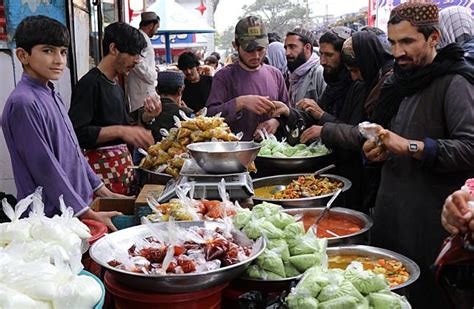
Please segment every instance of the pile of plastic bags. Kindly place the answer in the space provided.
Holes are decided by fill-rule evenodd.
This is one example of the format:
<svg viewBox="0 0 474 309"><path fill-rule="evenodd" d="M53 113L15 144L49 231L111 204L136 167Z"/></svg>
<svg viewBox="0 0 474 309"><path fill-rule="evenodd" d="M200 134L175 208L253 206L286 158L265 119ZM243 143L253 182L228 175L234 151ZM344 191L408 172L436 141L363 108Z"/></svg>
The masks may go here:
<svg viewBox="0 0 474 309"><path fill-rule="evenodd" d="M370 271L364 270L362 264L358 262L353 262L348 266L346 270L334 269L328 270L322 267L314 267L308 270L298 284L291 292L286 299L287 306L291 309L295 308L302 309L312 309L317 308L326 309L349 308L367 309L371 308L378 309L388 308L399 309L411 308L405 298L390 291L389 286L383 275L377 275Z"/></svg>
<svg viewBox="0 0 474 309"><path fill-rule="evenodd" d="M304 144L298 144L294 146L289 145L285 140L279 142L276 137L272 134L262 133L262 137L261 148L258 155L263 157L286 158L292 158L313 157L322 156L330 153L330 150L323 144L319 141L314 142L308 146Z"/></svg>
<svg viewBox="0 0 474 309"><path fill-rule="evenodd" d="M91 277L77 274L82 270L81 258L83 251L87 250L87 239L91 236L88 227L73 216L73 210L66 207L61 196L60 200L62 215L49 218L44 215L44 207L41 196L41 187L35 193L22 200L13 208L4 199L2 202L3 210L12 222L0 224L0 309L15 308L93 308L100 299L102 294L102 287ZM26 219L21 217L31 204L31 211Z"/></svg>
<svg viewBox="0 0 474 309"><path fill-rule="evenodd" d="M296 222L296 219L292 216L283 212L281 206L269 203L263 203L253 207L252 211L245 209L240 211L234 216L233 221L235 227L242 230L250 239L256 239L262 236L267 239L267 246L265 251L256 259L256 263L250 266L246 271L246 276L254 279L271 280L279 280L285 278L294 277L303 273L308 269L316 265L322 265L327 267L327 257L326 253L327 239L318 239L312 230L305 233L303 222Z"/></svg>

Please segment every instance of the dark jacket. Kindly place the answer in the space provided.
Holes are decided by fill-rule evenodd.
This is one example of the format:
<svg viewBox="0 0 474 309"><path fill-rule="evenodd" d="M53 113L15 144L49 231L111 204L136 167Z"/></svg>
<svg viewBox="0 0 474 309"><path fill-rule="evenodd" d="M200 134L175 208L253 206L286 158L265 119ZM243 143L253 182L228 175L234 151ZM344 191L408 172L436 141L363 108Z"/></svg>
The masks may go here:
<svg viewBox="0 0 474 309"><path fill-rule="evenodd" d="M470 65L474 66L474 35L472 38L464 43L462 47L464 48L465 52L464 56L466 60Z"/></svg>

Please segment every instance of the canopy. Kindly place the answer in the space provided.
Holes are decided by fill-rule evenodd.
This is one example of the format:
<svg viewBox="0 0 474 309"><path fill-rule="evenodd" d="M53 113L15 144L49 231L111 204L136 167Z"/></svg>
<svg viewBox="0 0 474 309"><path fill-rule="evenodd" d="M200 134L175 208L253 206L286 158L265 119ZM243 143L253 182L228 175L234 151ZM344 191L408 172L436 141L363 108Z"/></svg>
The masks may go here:
<svg viewBox="0 0 474 309"><path fill-rule="evenodd" d="M158 35L165 35L166 59L166 63L171 63L171 45L169 35L174 34L209 33L214 33L216 30L211 27L205 22L202 20L198 19L183 7L174 1L168 0L159 0L147 8L146 11L154 11L160 18L160 27L157 32ZM131 20L130 24L138 29L141 18L138 16Z"/></svg>

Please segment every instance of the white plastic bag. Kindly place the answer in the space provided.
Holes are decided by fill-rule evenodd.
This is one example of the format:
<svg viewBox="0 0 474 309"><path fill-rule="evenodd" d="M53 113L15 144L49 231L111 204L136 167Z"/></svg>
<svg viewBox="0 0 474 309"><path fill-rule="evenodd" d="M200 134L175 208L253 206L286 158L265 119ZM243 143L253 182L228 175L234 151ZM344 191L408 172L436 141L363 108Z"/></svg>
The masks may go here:
<svg viewBox="0 0 474 309"><path fill-rule="evenodd" d="M72 308L77 309L91 309L99 302L102 292L100 285L91 277L82 275L73 277L72 279L64 284L59 286L58 291L53 303L55 309L68 309Z"/></svg>
<svg viewBox="0 0 474 309"><path fill-rule="evenodd" d="M52 304L49 302L38 301L5 285L0 282L0 308L5 309L53 309Z"/></svg>

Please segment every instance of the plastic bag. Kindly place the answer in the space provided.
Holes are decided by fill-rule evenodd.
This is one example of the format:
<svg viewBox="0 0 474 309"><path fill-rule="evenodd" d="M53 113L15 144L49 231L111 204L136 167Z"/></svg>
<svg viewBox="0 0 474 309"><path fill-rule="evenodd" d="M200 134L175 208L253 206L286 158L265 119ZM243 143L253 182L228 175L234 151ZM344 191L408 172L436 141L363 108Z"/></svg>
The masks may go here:
<svg viewBox="0 0 474 309"><path fill-rule="evenodd" d="M63 308L66 309L70 308L79 309L89 309L94 307L100 300L102 293L101 286L90 276L81 275L79 276L75 276L69 281L59 286L55 299L52 301L55 309Z"/></svg>
<svg viewBox="0 0 474 309"><path fill-rule="evenodd" d="M5 199L2 200L2 204L3 210L6 215L12 222L2 223L0 225L0 246L4 246L14 240L21 241L25 241L31 239L30 234L30 230L31 226L28 220L20 219L20 218L30 205L33 201L33 193L18 202L14 209Z"/></svg>
<svg viewBox="0 0 474 309"><path fill-rule="evenodd" d="M86 240L90 238L91 236L89 227L83 223L76 217L74 216L74 212L72 208L66 206L64 200L63 195L60 195L59 200L60 204L61 216L54 216L52 219L58 223L63 225L77 235L80 239Z"/></svg>
<svg viewBox="0 0 474 309"><path fill-rule="evenodd" d="M17 308L26 309L52 309L52 304L49 302L45 302L36 300L26 295L15 290L10 288L4 284L0 283L0 308L5 309L19 309Z"/></svg>
<svg viewBox="0 0 474 309"><path fill-rule="evenodd" d="M361 123L358 126L359 131L367 140L376 142L376 144L380 144L380 140L377 134L376 129L378 125L374 123L371 123L366 121Z"/></svg>
<svg viewBox="0 0 474 309"><path fill-rule="evenodd" d="M17 263L11 267L2 269L3 273L3 278L2 282L9 287L27 295L36 300L51 301L55 298L58 285L64 282L64 279L61 275L56 267L52 265L46 260L40 260L28 263Z"/></svg>

